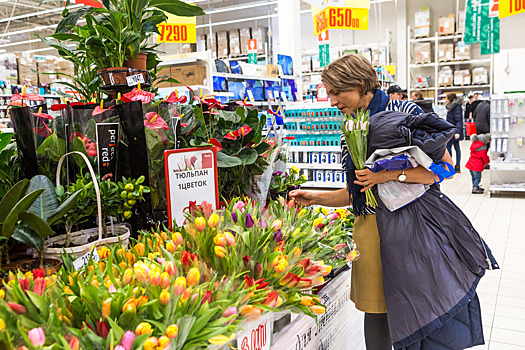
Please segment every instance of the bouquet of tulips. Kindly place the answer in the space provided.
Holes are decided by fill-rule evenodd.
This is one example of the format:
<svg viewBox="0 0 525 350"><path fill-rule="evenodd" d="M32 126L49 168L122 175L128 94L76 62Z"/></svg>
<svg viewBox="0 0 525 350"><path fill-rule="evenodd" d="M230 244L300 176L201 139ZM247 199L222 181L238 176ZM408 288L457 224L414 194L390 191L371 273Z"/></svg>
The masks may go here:
<svg viewBox="0 0 525 350"><path fill-rule="evenodd" d="M345 115L340 125L340 129L342 130L351 158L356 170L360 170L365 169L365 164L367 157L367 138L369 130L369 111L363 112L363 110L357 110L356 116L354 117L350 115ZM373 208L377 207L377 202L370 188L366 192L366 205ZM355 204L357 193L352 193L354 197L352 202Z"/></svg>

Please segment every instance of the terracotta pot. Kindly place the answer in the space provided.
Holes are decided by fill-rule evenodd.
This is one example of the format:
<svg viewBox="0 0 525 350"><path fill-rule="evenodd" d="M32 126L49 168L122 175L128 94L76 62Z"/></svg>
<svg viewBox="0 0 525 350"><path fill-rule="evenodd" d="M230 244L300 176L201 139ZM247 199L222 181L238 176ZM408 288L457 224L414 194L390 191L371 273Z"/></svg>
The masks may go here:
<svg viewBox="0 0 525 350"><path fill-rule="evenodd" d="M107 75L109 79L109 85L126 84L127 84L126 76L127 77L126 67L109 67L111 68L107 68L108 75L107 73ZM122 71L113 73L112 71Z"/></svg>
<svg viewBox="0 0 525 350"><path fill-rule="evenodd" d="M97 74L102 73L100 75L104 82L104 85L108 85L110 84L109 77L105 72L108 70L105 68L102 69L98 69L97 72Z"/></svg>
<svg viewBox="0 0 525 350"><path fill-rule="evenodd" d="M137 70L146 70L146 65L148 53L141 53L143 52L137 54L137 60L133 59L131 56L127 56L125 61L124 62L124 67L131 68L133 68Z"/></svg>
<svg viewBox="0 0 525 350"><path fill-rule="evenodd" d="M44 269L45 276L49 276L58 272L62 264L63 263L59 260L55 259L50 259L44 258L44 264L49 263L47 264L53 265ZM32 260L28 260L22 261L18 263L17 268L24 273L31 271L32 270L25 269L24 266L25 264L36 261L38 262L38 259L34 259Z"/></svg>

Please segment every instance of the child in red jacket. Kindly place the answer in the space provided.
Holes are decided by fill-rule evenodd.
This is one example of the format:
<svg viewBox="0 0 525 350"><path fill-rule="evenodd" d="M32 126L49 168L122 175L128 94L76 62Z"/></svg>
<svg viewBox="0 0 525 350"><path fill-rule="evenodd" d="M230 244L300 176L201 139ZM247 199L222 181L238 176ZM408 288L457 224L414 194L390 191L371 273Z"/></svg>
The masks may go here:
<svg viewBox="0 0 525 350"><path fill-rule="evenodd" d="M471 135L472 144L470 148L471 153L468 161L465 167L470 170L473 185L472 194L484 194L484 189L479 186L481 181L482 172L486 165L490 163L490 160L487 153L488 149L487 143L489 142L487 135L475 135Z"/></svg>

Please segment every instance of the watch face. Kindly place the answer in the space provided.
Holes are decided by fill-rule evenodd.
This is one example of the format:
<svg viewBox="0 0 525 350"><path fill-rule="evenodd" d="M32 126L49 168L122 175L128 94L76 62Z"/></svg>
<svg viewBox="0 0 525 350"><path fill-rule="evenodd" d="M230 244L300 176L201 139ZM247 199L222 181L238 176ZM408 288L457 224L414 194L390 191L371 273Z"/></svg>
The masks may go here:
<svg viewBox="0 0 525 350"><path fill-rule="evenodd" d="M398 181L403 182L406 180L406 175L404 174L402 174L398 176Z"/></svg>

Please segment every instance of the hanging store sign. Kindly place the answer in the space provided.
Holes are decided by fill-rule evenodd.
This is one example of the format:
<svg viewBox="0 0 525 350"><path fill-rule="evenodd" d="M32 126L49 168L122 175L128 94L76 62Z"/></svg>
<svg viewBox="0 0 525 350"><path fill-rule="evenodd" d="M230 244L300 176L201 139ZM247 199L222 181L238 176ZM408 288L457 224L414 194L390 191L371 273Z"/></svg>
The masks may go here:
<svg viewBox="0 0 525 350"><path fill-rule="evenodd" d="M318 36L319 44L319 53L320 67L324 67L328 65L330 61L329 52L329 32L328 30L323 32Z"/></svg>
<svg viewBox="0 0 525 350"><path fill-rule="evenodd" d="M75 0L76 5L77 4L81 4L87 6L93 7L96 8L102 8L103 6L99 1L93 0Z"/></svg>
<svg viewBox="0 0 525 350"><path fill-rule="evenodd" d="M157 26L159 30L160 35L158 35L158 43L196 43L196 17L187 17L177 16L170 14L166 13L168 18L166 23L158 24Z"/></svg>
<svg viewBox="0 0 525 350"><path fill-rule="evenodd" d="M487 25L482 25L483 31L482 37L483 41L480 44L480 51L481 55L484 55L498 53L500 52L500 22L499 18L495 17L493 18L487 18Z"/></svg>
<svg viewBox="0 0 525 350"><path fill-rule="evenodd" d="M212 208L218 208L219 197L218 196L218 190L217 153L214 147L202 147L196 148L169 150L164 152L165 171L166 181L168 214L170 229L175 221L175 225L182 225L185 219L184 214L184 210L189 207L190 202L195 202L199 205L204 201L212 205Z"/></svg>
<svg viewBox="0 0 525 350"><path fill-rule="evenodd" d="M486 8L488 10L487 6L483 6L484 1L480 0L468 0L467 3L465 22L465 33L464 42L469 44L481 42L481 25L483 8ZM488 4L488 0L486 0L486 4Z"/></svg>
<svg viewBox="0 0 525 350"><path fill-rule="evenodd" d="M368 30L369 14L369 10L365 8L329 7L327 7L313 16L314 26L314 35L316 36L329 29L337 29L360 30Z"/></svg>
<svg viewBox="0 0 525 350"><path fill-rule="evenodd" d="M257 64L257 40L255 39L249 39L248 42L248 64Z"/></svg>
<svg viewBox="0 0 525 350"><path fill-rule="evenodd" d="M499 3L499 17L500 19L525 12L525 0L501 0Z"/></svg>

